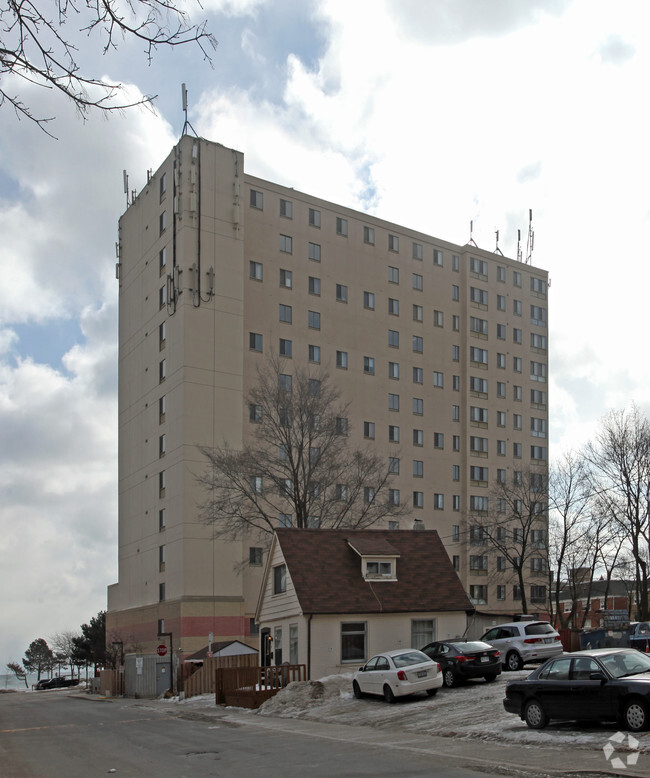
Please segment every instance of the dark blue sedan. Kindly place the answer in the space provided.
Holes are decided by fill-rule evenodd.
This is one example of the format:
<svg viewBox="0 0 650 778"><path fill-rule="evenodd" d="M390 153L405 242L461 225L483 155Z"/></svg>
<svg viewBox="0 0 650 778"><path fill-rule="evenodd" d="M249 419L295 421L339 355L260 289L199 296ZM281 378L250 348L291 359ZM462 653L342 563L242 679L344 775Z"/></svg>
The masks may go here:
<svg viewBox="0 0 650 778"><path fill-rule="evenodd" d="M525 679L509 682L506 687L506 696L503 702L506 711L519 715L531 728L542 729L552 719L571 720L619 721L629 730L637 732L650 728L650 657L633 649L619 648L582 651L550 659Z"/></svg>

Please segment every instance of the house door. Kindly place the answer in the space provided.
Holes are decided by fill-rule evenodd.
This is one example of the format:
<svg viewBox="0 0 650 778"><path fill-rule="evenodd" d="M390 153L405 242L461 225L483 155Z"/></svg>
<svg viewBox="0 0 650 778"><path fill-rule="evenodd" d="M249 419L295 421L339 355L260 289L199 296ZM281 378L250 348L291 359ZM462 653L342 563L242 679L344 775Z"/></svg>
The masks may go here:
<svg viewBox="0 0 650 778"><path fill-rule="evenodd" d="M260 634L260 666L267 667L271 665L271 649L272 643L270 629L267 628L262 630Z"/></svg>

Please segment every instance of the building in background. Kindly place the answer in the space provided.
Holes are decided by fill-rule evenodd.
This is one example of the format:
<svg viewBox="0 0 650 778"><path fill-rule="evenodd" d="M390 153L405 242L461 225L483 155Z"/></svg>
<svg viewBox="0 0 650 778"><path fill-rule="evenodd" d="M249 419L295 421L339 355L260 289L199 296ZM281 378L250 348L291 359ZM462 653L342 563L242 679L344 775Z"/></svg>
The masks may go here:
<svg viewBox="0 0 650 778"><path fill-rule="evenodd" d="M119 575L108 591L107 631L148 652L159 643L158 633L170 633L184 656L215 640L257 641L255 614L266 551L250 542L215 541L196 508L205 499L195 478L206 466L197 447L227 443L237 449L251 436L256 420L246 398L256 379L256 370L270 353L284 355L288 366L316 364L326 369L350 405L349 433L355 445L368 445L392 460L395 472L392 497L412 507L408 517L381 529L436 529L475 608L503 615L518 611L517 588L478 528L489 512L492 483L498 478L508 482L527 470L547 473L548 395L547 272L470 245L459 246L246 174L243 153L185 135L122 215L119 228ZM529 602L545 602L545 563L531 563Z"/></svg>

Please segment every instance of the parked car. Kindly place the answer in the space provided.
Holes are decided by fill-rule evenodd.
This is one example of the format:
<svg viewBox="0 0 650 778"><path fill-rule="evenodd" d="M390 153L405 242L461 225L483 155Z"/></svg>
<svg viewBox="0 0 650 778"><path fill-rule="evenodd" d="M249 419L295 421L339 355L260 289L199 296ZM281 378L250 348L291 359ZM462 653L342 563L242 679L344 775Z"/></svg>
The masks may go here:
<svg viewBox="0 0 650 778"><path fill-rule="evenodd" d="M421 650L433 660L439 663L442 669L443 683L448 689L467 679L480 677L489 682L494 681L501 672L501 666L500 651L481 641L441 641L430 643Z"/></svg>
<svg viewBox="0 0 650 778"><path fill-rule="evenodd" d="M506 696L503 702L505 710L518 715L533 729L542 729L551 719L576 720L618 721L634 732L650 728L650 656L629 648L605 648L577 652L549 660L525 679L509 682L506 686Z"/></svg>
<svg viewBox="0 0 650 778"><path fill-rule="evenodd" d="M59 676L56 676L49 679L42 679L35 685L35 689L46 689L61 688L75 686L79 684L79 678L67 678Z"/></svg>
<svg viewBox="0 0 650 778"><path fill-rule="evenodd" d="M425 692L432 697L442 685L443 679L440 665L421 651L412 649L398 649L374 656L355 673L352 686L355 697L360 698L367 694L382 696L391 704L396 698L421 692Z"/></svg>
<svg viewBox="0 0 650 778"><path fill-rule="evenodd" d="M563 648L559 634L548 622L536 621L524 621L502 624L491 628L482 636L481 640L500 650L502 662L506 670L514 671L519 670L527 663L540 662L563 653Z"/></svg>

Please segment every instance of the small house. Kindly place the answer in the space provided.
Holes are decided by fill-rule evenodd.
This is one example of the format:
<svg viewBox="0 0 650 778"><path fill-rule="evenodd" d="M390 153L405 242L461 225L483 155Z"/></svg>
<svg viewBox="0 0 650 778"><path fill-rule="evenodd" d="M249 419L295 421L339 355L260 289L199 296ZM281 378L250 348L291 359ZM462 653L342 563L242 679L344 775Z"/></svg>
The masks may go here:
<svg viewBox="0 0 650 778"><path fill-rule="evenodd" d="M436 531L309 529L278 528L275 533L264 574L256 615L260 630L260 660L262 665L306 664L308 679L355 670L376 653L402 647L422 648L429 642L461 636L465 632L468 615L474 610Z"/></svg>

